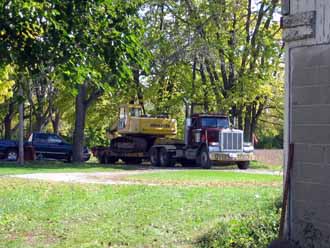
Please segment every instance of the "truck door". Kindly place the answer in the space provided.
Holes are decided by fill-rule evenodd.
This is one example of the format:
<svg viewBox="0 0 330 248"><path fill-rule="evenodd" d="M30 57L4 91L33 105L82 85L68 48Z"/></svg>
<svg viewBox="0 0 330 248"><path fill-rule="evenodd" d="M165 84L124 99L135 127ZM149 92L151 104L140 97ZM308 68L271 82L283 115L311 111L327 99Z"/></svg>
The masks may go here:
<svg viewBox="0 0 330 248"><path fill-rule="evenodd" d="M36 152L36 155L38 159L47 158L48 156L48 152L47 154L48 148L48 136L47 134L39 133L34 133L32 137L32 144Z"/></svg>
<svg viewBox="0 0 330 248"><path fill-rule="evenodd" d="M120 110L120 114L119 118L118 129L125 129L127 124L127 112L125 107L121 107Z"/></svg>
<svg viewBox="0 0 330 248"><path fill-rule="evenodd" d="M70 153L70 148L58 135L54 134L48 134L48 157L54 159L67 159L68 155L69 151Z"/></svg>
<svg viewBox="0 0 330 248"><path fill-rule="evenodd" d="M192 146L200 146L198 145L202 142L201 141L202 130L199 125L199 120L198 118L194 118L192 124L190 132L190 142Z"/></svg>

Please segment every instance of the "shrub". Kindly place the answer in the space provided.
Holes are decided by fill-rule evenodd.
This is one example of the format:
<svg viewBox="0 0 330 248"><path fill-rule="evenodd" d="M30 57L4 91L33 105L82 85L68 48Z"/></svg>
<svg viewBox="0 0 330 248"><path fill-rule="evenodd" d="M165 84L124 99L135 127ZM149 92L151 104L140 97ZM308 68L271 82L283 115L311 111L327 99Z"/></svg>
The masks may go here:
<svg viewBox="0 0 330 248"><path fill-rule="evenodd" d="M279 226L279 218L280 220L279 212L275 209L264 211L260 211L246 215L240 215L230 219L227 221L223 221L218 224L209 232L198 239L197 243L197 247L213 248L217 247L224 248L258 248L267 247L271 241L277 238Z"/></svg>

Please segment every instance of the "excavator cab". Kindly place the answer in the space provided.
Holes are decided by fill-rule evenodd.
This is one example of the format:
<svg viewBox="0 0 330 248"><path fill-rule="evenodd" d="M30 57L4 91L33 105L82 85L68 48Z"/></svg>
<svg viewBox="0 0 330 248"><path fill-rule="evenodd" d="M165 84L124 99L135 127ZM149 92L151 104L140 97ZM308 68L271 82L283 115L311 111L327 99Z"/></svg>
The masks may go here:
<svg viewBox="0 0 330 248"><path fill-rule="evenodd" d="M138 135L136 134L143 135L165 136L170 135L176 135L177 127L176 120L169 118L165 116L147 116L143 115L143 111L142 106L135 104L130 104L126 105L121 105L119 111L119 120L117 126L117 130L119 134Z"/></svg>
<svg viewBox="0 0 330 248"><path fill-rule="evenodd" d="M121 105L119 111L119 118L118 129L124 129L127 127L129 118L132 117L136 117L138 118L142 116L142 107L139 105Z"/></svg>

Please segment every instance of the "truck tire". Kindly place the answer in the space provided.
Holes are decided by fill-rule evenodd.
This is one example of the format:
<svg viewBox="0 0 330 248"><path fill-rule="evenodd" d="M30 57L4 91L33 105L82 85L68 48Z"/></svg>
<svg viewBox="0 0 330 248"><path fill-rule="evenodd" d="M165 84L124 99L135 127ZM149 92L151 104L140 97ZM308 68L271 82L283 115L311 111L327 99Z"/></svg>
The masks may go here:
<svg viewBox="0 0 330 248"><path fill-rule="evenodd" d="M70 152L67 156L67 161L65 162L70 163L72 162L72 155ZM39 157L40 161L42 158L43 157ZM42 155L41 154L41 156L42 156Z"/></svg>
<svg viewBox="0 0 330 248"><path fill-rule="evenodd" d="M196 162L197 161L193 160L184 159L180 161L180 164L184 167L194 167L196 166Z"/></svg>
<svg viewBox="0 0 330 248"><path fill-rule="evenodd" d="M118 160L118 158L117 157L109 156L107 158L107 163L110 164L115 164Z"/></svg>
<svg viewBox="0 0 330 248"><path fill-rule="evenodd" d="M18 153L16 149L8 149L6 152L6 160L11 161L17 161L18 159Z"/></svg>
<svg viewBox="0 0 330 248"><path fill-rule="evenodd" d="M239 161L241 162L237 162L237 165L240 170L245 170L249 168L250 162L251 161Z"/></svg>
<svg viewBox="0 0 330 248"><path fill-rule="evenodd" d="M175 165L175 161L171 159L171 156L170 155L165 148L161 148L159 152L159 156L160 166L165 167L173 167Z"/></svg>
<svg viewBox="0 0 330 248"><path fill-rule="evenodd" d="M159 154L158 149L153 147L152 147L149 152L150 160L152 166L156 166L156 167L160 165Z"/></svg>
<svg viewBox="0 0 330 248"><path fill-rule="evenodd" d="M99 160L101 164L107 164L107 155L104 153L100 158Z"/></svg>
<svg viewBox="0 0 330 248"><path fill-rule="evenodd" d="M210 169L212 165L212 163L209 158L209 154L208 150L206 146L203 146L197 158L197 162L199 166L200 166L204 169Z"/></svg>
<svg viewBox="0 0 330 248"><path fill-rule="evenodd" d="M122 158L123 162L126 164L133 164L137 165L142 163L142 159L141 158L129 157L125 157L127 158Z"/></svg>
<svg viewBox="0 0 330 248"><path fill-rule="evenodd" d="M117 162L118 160L118 158L112 156L108 156L106 155L108 154L104 153L101 158L101 164L113 164Z"/></svg>

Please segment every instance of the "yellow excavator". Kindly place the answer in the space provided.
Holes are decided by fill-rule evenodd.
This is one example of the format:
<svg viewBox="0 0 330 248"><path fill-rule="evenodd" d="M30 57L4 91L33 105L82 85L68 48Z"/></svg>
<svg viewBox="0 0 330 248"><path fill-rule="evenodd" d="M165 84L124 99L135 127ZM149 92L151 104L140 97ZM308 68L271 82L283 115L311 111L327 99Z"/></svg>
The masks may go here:
<svg viewBox="0 0 330 248"><path fill-rule="evenodd" d="M119 106L119 118L117 123L110 129L110 141L111 139L110 147L97 147L93 149L94 155L98 158L101 163L114 163L120 159L126 163L130 164L131 163L138 164L142 162L142 160L149 157L149 151L152 146L165 140L171 140L173 143L176 140L172 138L177 135L177 123L175 119L171 119L166 115L160 115L152 116L143 114L143 109L141 105L135 104L128 104Z"/></svg>
<svg viewBox="0 0 330 248"><path fill-rule="evenodd" d="M177 123L175 119L171 119L166 115L161 115L153 116L143 115L143 110L141 105L133 104L126 105L121 105L119 109L119 120L116 126L116 130L119 134L123 136L127 135L150 136L164 137L167 136L175 136L177 132Z"/></svg>
<svg viewBox="0 0 330 248"><path fill-rule="evenodd" d="M165 115L152 116L144 115L142 106L133 104L120 106L119 119L115 126L110 132L112 136L110 147L99 147L94 149L94 153L101 163L114 163L119 159L128 164L138 164L145 160L149 160L153 166L171 167L178 163L184 166L192 166L197 165L208 170L214 163L237 164L239 169L248 169L249 163L253 158L253 152L254 148L251 143L245 143L243 139L243 130L236 129L231 126L227 115L214 113L190 113L187 110L184 131L184 140L178 140L174 137L177 132L177 121Z"/></svg>

